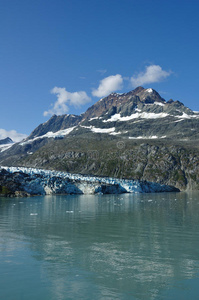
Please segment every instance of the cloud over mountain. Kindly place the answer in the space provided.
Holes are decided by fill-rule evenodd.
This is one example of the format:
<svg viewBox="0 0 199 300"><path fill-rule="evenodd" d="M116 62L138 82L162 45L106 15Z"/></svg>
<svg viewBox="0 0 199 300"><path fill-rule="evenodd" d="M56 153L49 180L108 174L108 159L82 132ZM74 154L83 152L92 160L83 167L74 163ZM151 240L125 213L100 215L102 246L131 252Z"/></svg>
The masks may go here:
<svg viewBox="0 0 199 300"><path fill-rule="evenodd" d="M7 138L7 137L11 138L14 142L19 142L28 136L25 134L19 133L15 130L8 131L4 129L0 129L0 140L3 139Z"/></svg>
<svg viewBox="0 0 199 300"><path fill-rule="evenodd" d="M152 83L159 82L171 75L172 72L170 70L169 72L165 71L158 65L151 65L146 67L145 71L140 73L136 76L132 76L130 80L133 87L142 86L140 85L148 84Z"/></svg>
<svg viewBox="0 0 199 300"><path fill-rule="evenodd" d="M66 91L66 89L65 88L55 87L51 90L51 93L56 95L57 96L57 100L54 104L53 108L48 110L44 112L44 116L56 114L58 115L63 114L68 112L69 108L68 106L70 105L72 106L79 107L82 105L91 101L91 98L87 95L85 91L73 92L73 93Z"/></svg>
<svg viewBox="0 0 199 300"><path fill-rule="evenodd" d="M92 95L98 97L102 97L106 96L112 92L116 91L121 89L123 85L123 79L121 75L119 74L115 75L112 75L105 78L101 80L98 88L93 90L92 93Z"/></svg>
<svg viewBox="0 0 199 300"><path fill-rule="evenodd" d="M111 75L100 80L99 85L96 89L92 89L92 96L100 98L107 96L112 93L120 90L125 87L125 82L130 82L133 87L136 87L151 83L159 82L166 78L172 74L172 72L163 70L161 66L157 65L150 65L145 68L145 71L131 77L127 77L120 75L122 74ZM69 112L69 107L72 106L77 108L91 101L91 99L85 91L72 92L68 92L64 87L55 87L51 90L51 94L56 95L57 99L51 106L48 110L44 111L43 115L46 116L55 114L60 115L65 114ZM107 70L97 70L103 75Z"/></svg>

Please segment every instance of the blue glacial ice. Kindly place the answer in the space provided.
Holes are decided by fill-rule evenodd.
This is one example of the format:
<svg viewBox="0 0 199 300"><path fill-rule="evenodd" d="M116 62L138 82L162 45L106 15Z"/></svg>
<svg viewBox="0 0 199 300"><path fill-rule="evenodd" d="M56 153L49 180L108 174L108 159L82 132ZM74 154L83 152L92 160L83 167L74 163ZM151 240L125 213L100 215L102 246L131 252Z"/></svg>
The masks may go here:
<svg viewBox="0 0 199 300"><path fill-rule="evenodd" d="M60 193L69 194L104 194L135 193L163 192L169 192L174 190L173 187L157 183L143 181L105 177L90 176L88 175L73 174L65 172L56 171L39 169L34 168L16 167L6 167L2 166L1 169L4 169L11 173L21 172L19 173L29 174L29 180L25 182L23 187L25 191L31 194L39 194L43 195L48 194L62 194Z"/></svg>

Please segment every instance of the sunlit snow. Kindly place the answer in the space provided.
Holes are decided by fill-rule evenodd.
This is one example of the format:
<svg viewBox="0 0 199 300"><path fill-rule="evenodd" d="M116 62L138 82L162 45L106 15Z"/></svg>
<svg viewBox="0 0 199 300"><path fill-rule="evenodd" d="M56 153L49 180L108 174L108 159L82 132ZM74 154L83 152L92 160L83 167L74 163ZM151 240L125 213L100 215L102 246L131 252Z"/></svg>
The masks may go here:
<svg viewBox="0 0 199 300"><path fill-rule="evenodd" d="M194 115L189 115L183 112L183 115L178 116L174 116L177 118L184 119L199 118L199 115L198 114Z"/></svg>
<svg viewBox="0 0 199 300"><path fill-rule="evenodd" d="M111 118L107 120L103 120L103 122L107 122L122 121L127 121L139 118L147 119L151 119L164 118L170 115L166 113L150 113L144 112L140 113L138 112L129 116L123 117L122 118L120 114L116 114L112 116L111 117Z"/></svg>
<svg viewBox="0 0 199 300"><path fill-rule="evenodd" d="M93 132L98 133L113 133L115 131L115 127L109 128L97 128L91 125L89 126L85 126L81 125L81 127L89 129Z"/></svg>
<svg viewBox="0 0 199 300"><path fill-rule="evenodd" d="M129 139L159 139L157 138L162 139L167 137L165 136L163 136L159 137L155 135L153 136L143 136L133 137L129 137Z"/></svg>
<svg viewBox="0 0 199 300"><path fill-rule="evenodd" d="M90 118L89 121L96 120L94 119L99 119L99 117L92 117L94 118Z"/></svg>
<svg viewBox="0 0 199 300"><path fill-rule="evenodd" d="M46 134L36 137L32 139L26 140L25 141L20 143L21 147L22 146L26 144L34 142L36 140L44 138L54 138L63 137L67 135L71 132L77 127L76 126L62 130L60 130L56 132L47 132Z"/></svg>
<svg viewBox="0 0 199 300"><path fill-rule="evenodd" d="M115 131L115 127L111 128L98 128L92 127L91 130L92 132L99 133L111 133Z"/></svg>
<svg viewBox="0 0 199 300"><path fill-rule="evenodd" d="M0 152L4 152L3 151L7 150L15 144L13 143L9 144L4 144L0 145Z"/></svg>
<svg viewBox="0 0 199 300"><path fill-rule="evenodd" d="M157 105L161 106L165 106L165 104L161 102L156 102L155 100L154 104Z"/></svg>

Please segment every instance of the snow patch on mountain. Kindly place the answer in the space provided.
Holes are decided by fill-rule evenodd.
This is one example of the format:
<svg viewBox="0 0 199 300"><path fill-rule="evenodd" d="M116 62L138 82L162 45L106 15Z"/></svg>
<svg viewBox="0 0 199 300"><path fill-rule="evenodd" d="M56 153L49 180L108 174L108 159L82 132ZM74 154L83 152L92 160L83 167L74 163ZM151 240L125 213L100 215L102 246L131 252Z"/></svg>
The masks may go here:
<svg viewBox="0 0 199 300"><path fill-rule="evenodd" d="M33 138L34 139L25 140L19 144L22 146L26 144L34 142L36 140L46 138L59 138L63 137L67 135L74 130L77 126L76 126L62 130L60 130L56 132L47 132L46 134Z"/></svg>
<svg viewBox="0 0 199 300"><path fill-rule="evenodd" d="M125 132L118 131L120 132L111 132L110 135L116 135L125 134L129 132L127 131L123 131Z"/></svg>
<svg viewBox="0 0 199 300"><path fill-rule="evenodd" d="M111 116L112 117L106 120L103 120L104 123L108 122L112 122L119 121L123 122L131 120L140 118L143 119L156 119L168 117L170 116L175 118L186 119L199 118L199 114L195 114L189 115L183 112L183 114L181 115L173 115L163 112L159 113L147 112L140 112L141 110L137 108L135 109L137 112L132 114L129 116L121 117L121 114L118 113ZM164 106L165 104L158 102L154 103L157 105ZM148 104L146 105L150 105L152 104Z"/></svg>
<svg viewBox="0 0 199 300"><path fill-rule="evenodd" d="M185 119L199 118L199 114L191 115L189 115L183 112L183 115L175 116L176 118Z"/></svg>
<svg viewBox="0 0 199 300"><path fill-rule="evenodd" d="M154 103L146 103L145 106L151 106L156 105L163 106L164 108L165 104L165 103L155 101Z"/></svg>
<svg viewBox="0 0 199 300"><path fill-rule="evenodd" d="M159 137L155 135L153 136L143 136L133 137L129 137L129 139L162 139L167 137L165 136L163 136Z"/></svg>
<svg viewBox="0 0 199 300"><path fill-rule="evenodd" d="M15 144L16 143L13 143L9 144L4 144L0 145L0 152L2 152L7 150Z"/></svg>
<svg viewBox="0 0 199 300"><path fill-rule="evenodd" d="M155 105L164 106L165 106L165 104L161 102L154 102Z"/></svg>
<svg viewBox="0 0 199 300"><path fill-rule="evenodd" d="M92 127L91 130L92 132L99 133L111 133L115 132L115 127L109 128L98 128Z"/></svg>
<svg viewBox="0 0 199 300"><path fill-rule="evenodd" d="M115 132L115 127L109 128L98 128L91 125L89 126L79 125L83 128L89 129L93 132L96 133L111 133Z"/></svg>
<svg viewBox="0 0 199 300"><path fill-rule="evenodd" d="M138 112L133 114L132 114L129 116L123 117L122 118L120 114L116 114L112 116L111 117L111 118L107 120L103 120L103 122L107 122L122 121L127 121L139 118L147 119L151 119L164 118L170 115L167 113L156 113Z"/></svg>
<svg viewBox="0 0 199 300"><path fill-rule="evenodd" d="M100 118L98 117L92 117L94 118L90 118L89 121L95 120Z"/></svg>

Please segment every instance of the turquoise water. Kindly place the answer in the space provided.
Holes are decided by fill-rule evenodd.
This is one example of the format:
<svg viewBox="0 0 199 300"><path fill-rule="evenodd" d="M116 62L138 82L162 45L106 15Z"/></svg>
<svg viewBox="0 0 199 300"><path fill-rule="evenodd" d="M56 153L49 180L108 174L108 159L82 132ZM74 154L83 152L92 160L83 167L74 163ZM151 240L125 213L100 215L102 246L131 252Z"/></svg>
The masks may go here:
<svg viewBox="0 0 199 300"><path fill-rule="evenodd" d="M65 299L160 299L192 299L199 299L199 193L136 194L92 196L52 196L10 199L6 198L0 198L0 300Z"/></svg>

